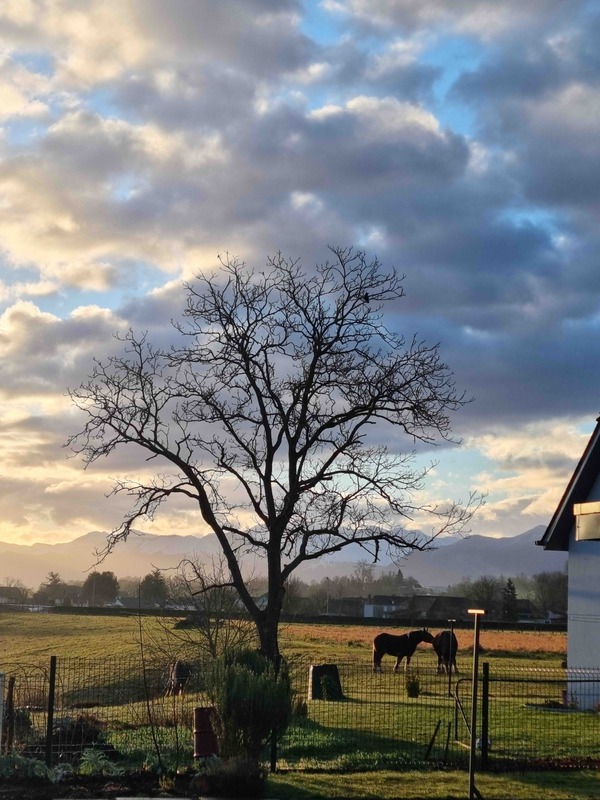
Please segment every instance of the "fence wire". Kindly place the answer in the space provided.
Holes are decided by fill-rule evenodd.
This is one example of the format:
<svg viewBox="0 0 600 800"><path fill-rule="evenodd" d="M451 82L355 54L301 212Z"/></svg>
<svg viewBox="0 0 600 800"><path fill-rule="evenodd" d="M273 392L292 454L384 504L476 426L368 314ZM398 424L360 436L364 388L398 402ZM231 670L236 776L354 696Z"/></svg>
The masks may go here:
<svg viewBox="0 0 600 800"><path fill-rule="evenodd" d="M459 676L438 674L429 661L420 663L417 656L407 672L394 673L389 665L382 674L373 674L370 664L340 663L329 665L329 676L314 677L320 666L299 659L289 664L295 711L289 730L277 741L277 765L301 769L398 768L426 763L466 766L470 739L471 675L465 659ZM55 660L55 678L52 691L52 665L0 663L0 672L5 675L2 751L40 758L54 764L78 758L88 747L137 764L155 758L157 754L181 764L193 762L193 709L209 704L203 686L204 664L195 662L184 696L166 696L168 665L142 665L139 658L112 658L103 659L59 658ZM487 729L487 765L534 764L546 760L558 765L600 758L600 719L594 699L600 692L600 673L561 670L504 669L494 666L489 669L489 680L480 682L478 741Z"/></svg>

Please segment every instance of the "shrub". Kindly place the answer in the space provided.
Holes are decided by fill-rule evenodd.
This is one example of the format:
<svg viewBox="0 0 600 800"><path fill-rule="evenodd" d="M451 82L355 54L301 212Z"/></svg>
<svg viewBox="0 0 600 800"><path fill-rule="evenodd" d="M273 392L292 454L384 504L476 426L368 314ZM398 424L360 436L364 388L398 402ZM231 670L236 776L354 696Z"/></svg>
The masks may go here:
<svg viewBox="0 0 600 800"><path fill-rule="evenodd" d="M305 698L297 694L293 696L292 715L296 718L308 718L308 706Z"/></svg>
<svg viewBox="0 0 600 800"><path fill-rule="evenodd" d="M273 732L281 733L289 723L292 711L292 692L288 674L284 665L277 675L273 664L257 652L248 650L229 651L215 661L207 676L207 693L215 709L213 725L221 757L226 758L244 757L257 762L264 746L269 740Z"/></svg>

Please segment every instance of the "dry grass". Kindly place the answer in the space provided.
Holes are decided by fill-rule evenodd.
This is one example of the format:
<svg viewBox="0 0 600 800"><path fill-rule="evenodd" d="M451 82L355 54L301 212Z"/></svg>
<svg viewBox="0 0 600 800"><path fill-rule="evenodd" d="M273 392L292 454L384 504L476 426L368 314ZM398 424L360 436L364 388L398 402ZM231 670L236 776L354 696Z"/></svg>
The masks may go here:
<svg viewBox="0 0 600 800"><path fill-rule="evenodd" d="M46 614L2 613L0 617L0 637L3 643L3 660L36 661L54 654L64 657L70 656L95 658L110 655L134 656L139 654L139 632L137 616L125 617L96 616L72 614ZM371 660L372 638L383 630L400 633L408 630L393 627L385 628L373 626L292 623L282 625L280 639L282 652L287 656L297 655L353 662ZM486 655L493 656L522 655L527 654L534 658L539 657L561 659L566 655L566 633L525 631L521 632L485 630L483 625L481 633L481 646ZM469 652L473 645L472 629L456 629L459 651ZM151 638L158 630L156 618L148 617L143 620L144 635ZM419 650L428 654L432 649L427 645L421 645Z"/></svg>
<svg viewBox="0 0 600 800"><path fill-rule="evenodd" d="M409 629L395 629L392 624L388 629L374 626L294 623L282 626L281 637L282 650L287 654L299 655L330 654L348 661L363 660L370 655L373 638L384 630L395 633L402 633ZM505 631L487 630L482 626L480 641L482 651L489 655L520 654L564 658L566 654L567 640L566 633L547 631ZM459 650L469 651L473 646L473 629L456 629ZM442 629L430 629L434 634ZM427 644L419 647L429 650Z"/></svg>

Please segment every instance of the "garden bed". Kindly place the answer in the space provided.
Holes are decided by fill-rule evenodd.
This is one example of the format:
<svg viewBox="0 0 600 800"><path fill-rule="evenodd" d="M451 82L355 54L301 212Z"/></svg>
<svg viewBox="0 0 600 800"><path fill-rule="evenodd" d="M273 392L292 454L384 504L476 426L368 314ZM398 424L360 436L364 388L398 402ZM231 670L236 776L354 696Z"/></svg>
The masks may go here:
<svg viewBox="0 0 600 800"><path fill-rule="evenodd" d="M0 800L60 800L68 798L77 798L81 800L88 798L144 797L175 797L184 798L197 796L192 787L192 771L166 780L155 774L140 772L116 777L98 776L70 776L63 781L55 783L39 778L19 778L0 781Z"/></svg>

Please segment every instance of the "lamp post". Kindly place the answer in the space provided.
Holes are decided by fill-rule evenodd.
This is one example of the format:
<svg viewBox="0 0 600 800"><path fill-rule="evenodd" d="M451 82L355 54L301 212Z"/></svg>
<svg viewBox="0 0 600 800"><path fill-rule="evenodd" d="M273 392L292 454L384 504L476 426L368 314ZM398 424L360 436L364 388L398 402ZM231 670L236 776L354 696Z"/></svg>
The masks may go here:
<svg viewBox="0 0 600 800"><path fill-rule="evenodd" d="M480 617L486 613L484 609L468 609L468 613L474 615L474 632L473 655L472 690L470 751L469 760L469 800L474 800L474 798L481 798L481 795L475 786L474 777L475 769L477 734L477 700L478 678L479 644L479 625Z"/></svg>
<svg viewBox="0 0 600 800"><path fill-rule="evenodd" d="M450 634L451 632L450 641L449 655L448 668L448 695L451 696L452 694L451 684L452 682L452 664L456 654L453 650L454 632L454 624L456 621L456 619L448 619L450 626Z"/></svg>

